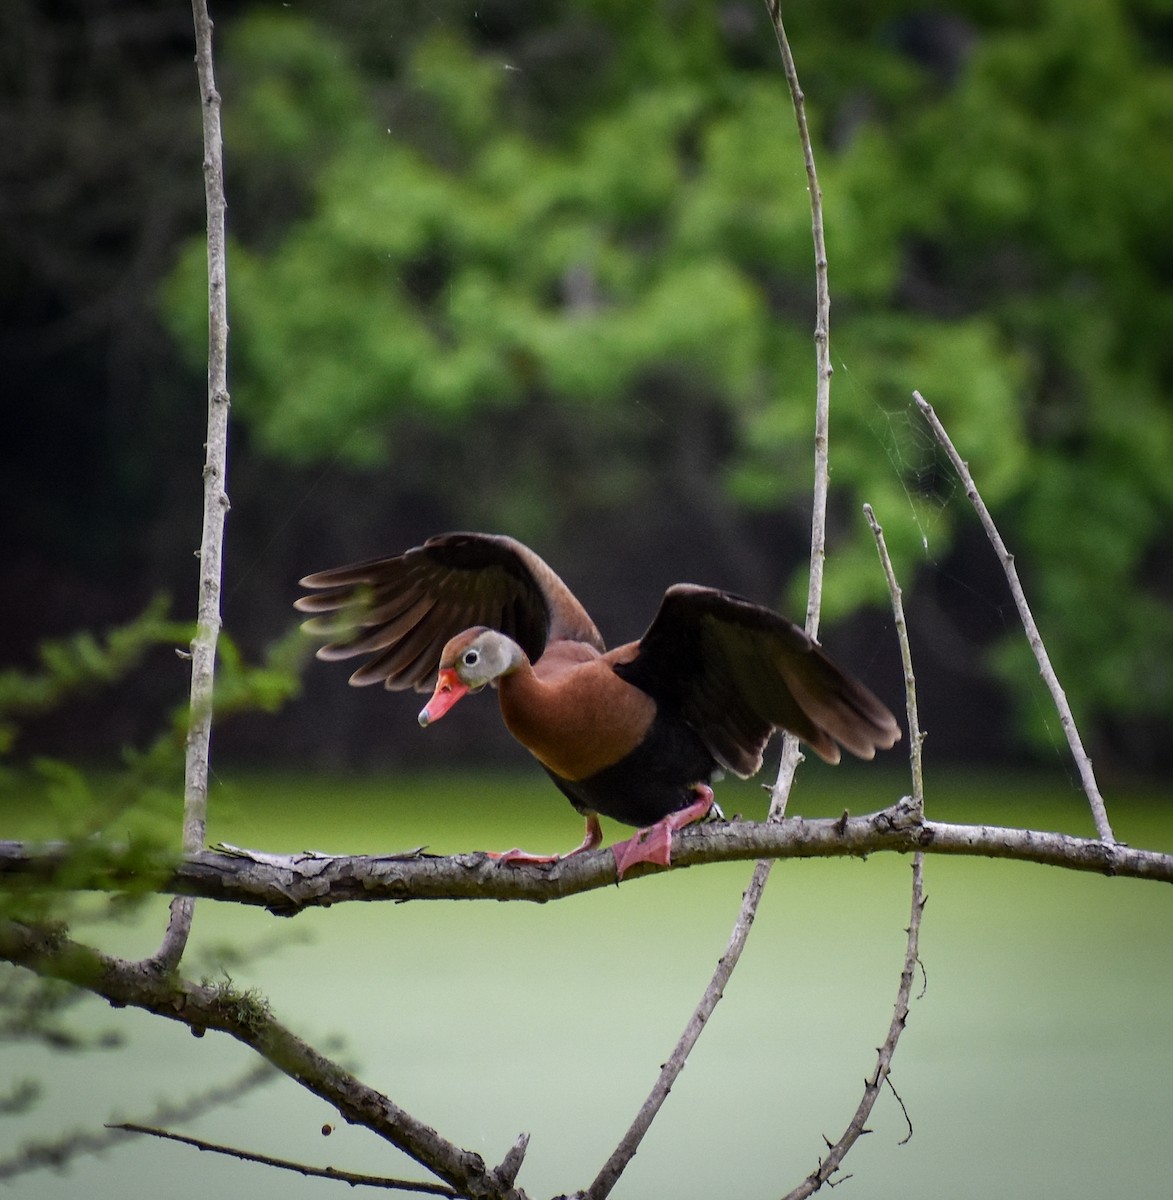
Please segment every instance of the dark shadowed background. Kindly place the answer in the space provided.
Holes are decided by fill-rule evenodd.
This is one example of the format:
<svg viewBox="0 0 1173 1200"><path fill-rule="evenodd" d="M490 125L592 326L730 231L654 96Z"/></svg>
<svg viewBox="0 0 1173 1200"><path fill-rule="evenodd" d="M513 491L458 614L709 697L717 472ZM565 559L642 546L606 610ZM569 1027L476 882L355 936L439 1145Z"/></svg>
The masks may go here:
<svg viewBox="0 0 1173 1200"><path fill-rule="evenodd" d="M313 569L401 549L448 527L506 531L531 542L577 590L611 642L639 635L667 584L683 579L728 587L799 616L804 592L813 397L813 276L806 183L771 28L759 4L303 2L215 5L228 166L233 423L224 612L228 632L251 658L289 628L296 578ZM913 387L936 405L968 460L1016 555L1045 636L1101 773L1155 773L1173 766L1173 403L1173 295L1172 20L1154 0L1067 6L976 1L935 10L843 1L787 6L825 191L833 311L832 496L825 643L899 708L899 665L883 585L858 506L870 499L884 524L905 587L925 726L936 763L1053 762L1063 743L993 558L955 481L908 406ZM181 619L193 611L204 410L203 206L199 120L188 9L161 0L9 1L0 15L0 381L4 410L0 662L32 665L40 639L127 621L164 591ZM412 701L349 691L341 668L310 668L302 695L277 714L225 724L215 753L241 761L334 766L513 756L487 704L463 710L460 737L417 734ZM183 698L184 665L161 649L115 693L80 701L24 728L15 753L107 756L149 737L160 707Z"/></svg>

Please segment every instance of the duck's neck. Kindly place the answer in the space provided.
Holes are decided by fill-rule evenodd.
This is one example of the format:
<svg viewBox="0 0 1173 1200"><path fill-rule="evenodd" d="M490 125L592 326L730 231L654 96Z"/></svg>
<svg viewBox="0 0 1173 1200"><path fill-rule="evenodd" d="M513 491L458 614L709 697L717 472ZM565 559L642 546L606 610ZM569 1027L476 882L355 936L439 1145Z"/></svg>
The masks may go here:
<svg viewBox="0 0 1173 1200"><path fill-rule="evenodd" d="M517 669L498 679L500 710L508 730L548 769L565 780L580 780L617 761L637 742L654 715L654 701L624 684L591 647L578 643L554 643L534 668L526 659Z"/></svg>
<svg viewBox="0 0 1173 1200"><path fill-rule="evenodd" d="M529 660L523 655L518 662L494 680L503 717L510 732L524 744L529 745L520 731L528 725L527 716L541 713L545 705L548 686L538 676Z"/></svg>

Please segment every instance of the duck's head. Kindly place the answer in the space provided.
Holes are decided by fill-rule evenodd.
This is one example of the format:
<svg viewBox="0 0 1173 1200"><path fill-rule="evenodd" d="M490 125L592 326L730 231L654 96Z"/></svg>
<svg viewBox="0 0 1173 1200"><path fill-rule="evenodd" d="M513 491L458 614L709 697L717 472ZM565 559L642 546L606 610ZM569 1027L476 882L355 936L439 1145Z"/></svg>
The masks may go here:
<svg viewBox="0 0 1173 1200"><path fill-rule="evenodd" d="M467 694L477 691L520 666L525 654L514 641L500 632L484 627L474 627L463 632L448 641L441 654L437 682L431 698L418 715L419 724L424 727L439 719Z"/></svg>

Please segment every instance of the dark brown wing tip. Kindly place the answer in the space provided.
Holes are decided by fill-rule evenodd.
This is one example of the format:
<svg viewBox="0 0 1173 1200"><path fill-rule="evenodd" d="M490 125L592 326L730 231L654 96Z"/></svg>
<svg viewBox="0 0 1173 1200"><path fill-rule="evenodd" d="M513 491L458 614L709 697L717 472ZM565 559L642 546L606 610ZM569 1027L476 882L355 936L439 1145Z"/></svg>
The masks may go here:
<svg viewBox="0 0 1173 1200"><path fill-rule="evenodd" d="M830 765L834 766L840 763L842 756L839 744L822 730L818 730L819 737L815 739L803 739L820 759ZM873 755L867 755L868 759Z"/></svg>
<svg viewBox="0 0 1173 1200"><path fill-rule="evenodd" d="M319 647L315 652L315 656L319 661L330 662L341 661L355 656L355 651L345 644L332 643Z"/></svg>
<svg viewBox="0 0 1173 1200"><path fill-rule="evenodd" d="M856 757L865 761L873 761L877 752L890 749L902 740L902 731L891 713L869 693L867 698L872 702L868 712L862 712L856 707L856 719L850 729L836 734L844 747Z"/></svg>
<svg viewBox="0 0 1173 1200"><path fill-rule="evenodd" d="M344 581L337 578L340 574L349 570L349 568L332 568L306 575L298 580L298 585L303 588L318 589L337 586Z"/></svg>
<svg viewBox="0 0 1173 1200"><path fill-rule="evenodd" d="M382 684L390 690L402 690L402 687L394 687L390 678L382 671L378 669L371 669L374 664L368 663L355 670L348 679L348 684L353 687L368 687L378 684ZM317 657L322 657L320 650ZM334 657L340 658L345 656L339 655Z"/></svg>

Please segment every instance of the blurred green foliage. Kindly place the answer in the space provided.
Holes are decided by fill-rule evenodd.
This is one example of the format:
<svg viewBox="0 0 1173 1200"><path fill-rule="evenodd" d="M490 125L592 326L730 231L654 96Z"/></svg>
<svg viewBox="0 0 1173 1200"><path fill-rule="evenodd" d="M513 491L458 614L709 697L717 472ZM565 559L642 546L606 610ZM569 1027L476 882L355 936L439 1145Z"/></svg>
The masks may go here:
<svg viewBox="0 0 1173 1200"><path fill-rule="evenodd" d="M138 618L98 639L85 632L42 645L38 669L5 669L0 675L0 786L6 794L35 798L36 823L25 838L56 843L59 851L52 877L31 881L25 886L13 885L0 896L0 917L45 921L85 912L87 903L71 893L71 884L114 869L123 880L117 895L102 904L109 911L129 909L133 901L154 894L158 877L179 852L188 707L185 703L163 717L154 737L146 747L124 747L120 766L92 771L79 764L42 756L14 767L5 763L18 751L21 725L80 698L124 685L132 671L150 666L149 654L184 652L192 638L192 625L168 617L168 599L159 596ZM298 667L308 652L298 629L273 645L262 664L247 664L227 634L220 633L216 688L216 724L242 712L273 712L298 689Z"/></svg>
<svg viewBox="0 0 1173 1200"><path fill-rule="evenodd" d="M134 620L99 637L85 632L41 644L37 668L0 670L0 792L5 796L3 835L41 846L45 866L35 875L10 877L0 892L0 923L15 921L66 933L69 925L131 921L145 902L156 898L181 849L185 756L190 711L186 703L161 716L155 738L143 748L124 747L120 765L94 770L56 758L41 757L12 766L23 725L82 698L125 686L133 671L151 667L151 654L184 654L191 642L194 626L169 617L169 601L160 595ZM9 963L0 963L0 1043L37 1042L56 1051L79 1052L120 1047L122 1039L72 1011L86 993L60 980L38 978ZM299 665L309 651L296 628L270 647L263 663L248 664L230 638L221 631L216 678L215 725L242 712L275 712L298 688ZM27 1146L5 1165L14 1174L46 1163L61 1166L88 1144L82 1134L53 1145ZM38 1080L12 1078L0 1090L0 1117L23 1113L44 1099ZM231 988L230 981L221 988L223 999L260 1014L255 995Z"/></svg>
<svg viewBox="0 0 1173 1200"><path fill-rule="evenodd" d="M71 637L45 642L38 649L40 669L31 671L12 668L0 669L0 758L12 751L18 734L18 720L41 715L58 706L75 693L115 683L138 664L148 649L166 640L187 640L177 624L166 617L167 602L165 597L157 597L140 616L126 626L108 631L101 640L85 630Z"/></svg>
<svg viewBox="0 0 1173 1200"><path fill-rule="evenodd" d="M351 0L348 4L251 12L227 29L222 51L232 195L243 210L230 262L236 410L270 453L290 460L383 463L407 477L450 475L479 490L483 511L509 518L550 503L551 484L622 506L640 472L642 405L705 438L719 414L722 488L742 509L803 509L811 479L813 276L809 203L788 93L765 12L740 4L625 5L598 0L469 10L456 3L387 11ZM832 551L825 606L830 617L883 597L873 546L855 512L866 498L882 517L899 574L911 586L925 553L941 559L966 508L943 460L908 406L916 387L939 411L1018 556L1061 677L1084 711L1123 717L1173 712L1173 586L1167 566L1173 515L1173 221L1173 79L1168 6L1156 0L955 4L948 13L839 0L788 5L785 14L808 104L826 211L832 302ZM166 308L194 352L204 340L203 247L193 243L169 284ZM1026 691L1037 669L1017 647L996 660ZM488 428L523 428L506 454Z"/></svg>

